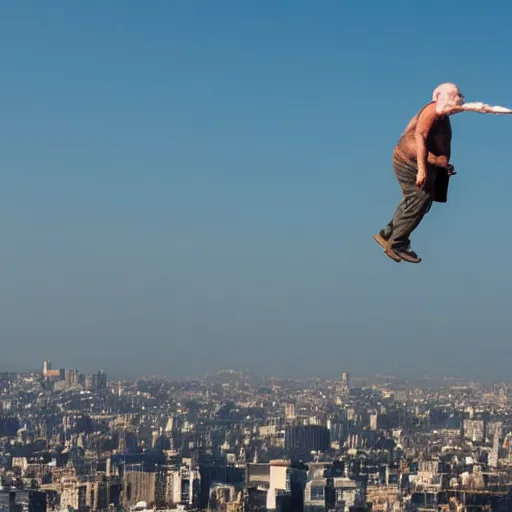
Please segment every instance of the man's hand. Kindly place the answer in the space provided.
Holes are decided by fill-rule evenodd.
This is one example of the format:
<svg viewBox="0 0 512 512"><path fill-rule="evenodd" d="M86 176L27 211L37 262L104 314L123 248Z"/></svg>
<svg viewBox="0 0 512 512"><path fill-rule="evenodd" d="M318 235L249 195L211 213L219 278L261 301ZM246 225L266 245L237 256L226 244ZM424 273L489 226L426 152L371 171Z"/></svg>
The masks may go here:
<svg viewBox="0 0 512 512"><path fill-rule="evenodd" d="M424 171L422 171L418 170L416 180L416 186L420 188L422 188L425 184L427 180L427 173Z"/></svg>
<svg viewBox="0 0 512 512"><path fill-rule="evenodd" d="M449 164L448 161L448 156L444 155L437 156L431 153L428 154L427 162L430 164L438 167L447 168Z"/></svg>

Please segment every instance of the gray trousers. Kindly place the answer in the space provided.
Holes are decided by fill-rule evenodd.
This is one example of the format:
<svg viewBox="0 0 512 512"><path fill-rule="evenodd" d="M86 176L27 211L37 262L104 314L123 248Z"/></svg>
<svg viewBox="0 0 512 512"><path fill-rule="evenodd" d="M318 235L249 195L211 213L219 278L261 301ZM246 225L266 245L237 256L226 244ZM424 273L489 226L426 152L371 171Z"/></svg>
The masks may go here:
<svg viewBox="0 0 512 512"><path fill-rule="evenodd" d="M425 215L430 209L432 203L434 176L435 167L429 167L426 186L422 190L416 186L417 168L417 164L394 156L393 161L393 170L400 186L402 193L402 198L398 206L392 219L384 229L382 233L385 238L392 241L394 246L410 245L410 236L420 223Z"/></svg>

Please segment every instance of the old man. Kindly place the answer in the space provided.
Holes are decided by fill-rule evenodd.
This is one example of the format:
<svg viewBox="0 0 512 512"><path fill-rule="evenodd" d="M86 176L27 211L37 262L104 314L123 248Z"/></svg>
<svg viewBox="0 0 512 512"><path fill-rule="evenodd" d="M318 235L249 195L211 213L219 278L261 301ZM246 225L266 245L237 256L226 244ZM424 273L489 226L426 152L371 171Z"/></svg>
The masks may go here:
<svg viewBox="0 0 512 512"><path fill-rule="evenodd" d="M454 83L445 83L438 86L433 93L432 101L425 105L410 121L394 149L393 156L393 169L402 191L402 198L391 221L374 238L384 249L385 254L397 262L404 261L418 264L422 259L412 250L410 237L432 205L437 171L442 170L448 176L455 174L454 167L450 164L452 132L450 121L450 115L463 111L464 97Z"/></svg>

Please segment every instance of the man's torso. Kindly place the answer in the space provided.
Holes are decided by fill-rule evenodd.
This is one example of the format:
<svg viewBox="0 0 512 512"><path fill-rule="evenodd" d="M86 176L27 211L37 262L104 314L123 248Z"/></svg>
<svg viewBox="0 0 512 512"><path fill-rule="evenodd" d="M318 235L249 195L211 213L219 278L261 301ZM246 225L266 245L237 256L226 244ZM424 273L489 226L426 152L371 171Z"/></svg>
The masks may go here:
<svg viewBox="0 0 512 512"><path fill-rule="evenodd" d="M436 156L449 155L452 135L450 120L448 116L442 116L437 118L428 135L427 140L427 148L428 152ZM416 162L417 156L416 140L415 135L416 125L419 117L423 110L427 108L435 108L433 103L429 103L422 108L410 121L403 133L395 148L395 152L397 152L409 160Z"/></svg>

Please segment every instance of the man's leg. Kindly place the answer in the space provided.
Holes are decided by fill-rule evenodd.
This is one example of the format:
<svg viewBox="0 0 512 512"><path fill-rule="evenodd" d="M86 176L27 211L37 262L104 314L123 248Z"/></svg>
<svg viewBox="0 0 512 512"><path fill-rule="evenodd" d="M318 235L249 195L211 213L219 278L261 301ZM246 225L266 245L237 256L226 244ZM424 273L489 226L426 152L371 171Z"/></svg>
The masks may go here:
<svg viewBox="0 0 512 512"><path fill-rule="evenodd" d="M432 172L429 172L429 177L427 185L425 189L421 189L416 186L416 181L417 167L411 162L406 162L400 159L394 158L393 163L393 168L402 191L402 198L396 210L392 220L379 233L380 238L388 242L392 251L402 259L414 263L419 263L421 260L414 251L410 250L410 234L414 231L430 208L432 203L432 199L430 183L432 182ZM383 244L376 238L379 243Z"/></svg>
<svg viewBox="0 0 512 512"><path fill-rule="evenodd" d="M382 229L381 229L377 235L374 235L374 238L383 248L386 255L395 261L398 262L402 261L402 257L396 252L391 248L391 244L390 242L393 231L394 226L393 222L399 215L405 205L405 201L404 196L402 198L395 212L391 221ZM402 195L403 196L403 189L401 185Z"/></svg>
<svg viewBox="0 0 512 512"><path fill-rule="evenodd" d="M388 239L394 251L405 260L414 263L419 263L421 260L414 251L411 250L410 235L418 226L427 212L429 211L432 204L432 184L434 181L434 169L428 169L428 179L424 188L420 188L416 186L416 180L417 170L416 165L410 162L406 162L395 158L393 162L394 171L402 191L402 198L390 224L392 228Z"/></svg>

